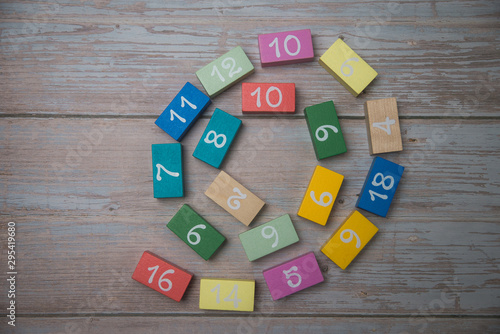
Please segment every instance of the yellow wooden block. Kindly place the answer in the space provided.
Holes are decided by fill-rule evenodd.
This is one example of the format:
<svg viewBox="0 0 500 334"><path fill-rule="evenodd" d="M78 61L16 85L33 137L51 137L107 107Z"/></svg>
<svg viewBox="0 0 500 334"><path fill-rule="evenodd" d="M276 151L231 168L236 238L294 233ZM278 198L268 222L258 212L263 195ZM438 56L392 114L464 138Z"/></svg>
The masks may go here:
<svg viewBox="0 0 500 334"><path fill-rule="evenodd" d="M255 285L255 280L233 279L222 279L202 278L200 285L200 293L199 308L202 309L221 310L236 311L247 311L252 312L254 309Z"/></svg>
<svg viewBox="0 0 500 334"><path fill-rule="evenodd" d="M366 101L364 105L365 115L365 120L367 128L369 147L370 155L391 152L403 151L401 132L400 128L396 98L387 98L378 100Z"/></svg>
<svg viewBox="0 0 500 334"><path fill-rule="evenodd" d="M345 269L366 245L377 232L378 228L359 212L354 210L347 218L322 247L321 251L336 264L342 269Z"/></svg>
<svg viewBox="0 0 500 334"><path fill-rule="evenodd" d="M319 62L323 67L326 70L333 76L348 90L356 97L369 85L377 75L377 72L369 65L344 42L339 38L320 58Z"/></svg>
<svg viewBox="0 0 500 334"><path fill-rule="evenodd" d="M327 221L344 178L344 176L342 175L320 166L316 166L316 167L298 212L299 216L317 223L324 226Z"/></svg>

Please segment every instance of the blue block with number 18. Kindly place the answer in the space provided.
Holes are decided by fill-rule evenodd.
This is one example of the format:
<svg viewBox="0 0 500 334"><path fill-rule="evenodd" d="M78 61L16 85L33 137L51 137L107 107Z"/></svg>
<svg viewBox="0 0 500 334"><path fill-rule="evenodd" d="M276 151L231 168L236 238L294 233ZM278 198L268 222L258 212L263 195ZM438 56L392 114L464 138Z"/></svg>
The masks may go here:
<svg viewBox="0 0 500 334"><path fill-rule="evenodd" d="M355 206L380 216L386 217L397 188L403 173L405 167L379 157L375 157L373 161L364 184L357 202Z"/></svg>
<svg viewBox="0 0 500 334"><path fill-rule="evenodd" d="M183 186L182 155L182 147L180 143L173 143L171 144L152 144L152 151L153 182L154 198L184 197Z"/></svg>
<svg viewBox="0 0 500 334"><path fill-rule="evenodd" d="M212 100L190 83L188 81L155 122L155 124L176 140L180 141L210 104Z"/></svg>
<svg viewBox="0 0 500 334"><path fill-rule="evenodd" d="M208 124L193 154L193 156L216 168L219 168L231 145L241 125L242 121L235 117L225 112L220 109L216 108L213 115Z"/></svg>

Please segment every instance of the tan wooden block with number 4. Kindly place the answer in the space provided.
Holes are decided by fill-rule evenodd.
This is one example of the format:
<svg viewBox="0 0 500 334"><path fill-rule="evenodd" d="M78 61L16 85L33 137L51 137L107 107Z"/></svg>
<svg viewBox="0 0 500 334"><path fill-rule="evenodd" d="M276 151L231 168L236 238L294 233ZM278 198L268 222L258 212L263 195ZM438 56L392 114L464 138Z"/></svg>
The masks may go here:
<svg viewBox="0 0 500 334"><path fill-rule="evenodd" d="M206 191L205 194L207 196L223 208L229 213L242 223L247 226L251 223L260 210L264 206L265 202L252 193L222 170Z"/></svg>
<svg viewBox="0 0 500 334"><path fill-rule="evenodd" d="M335 43L320 57L319 62L323 68L333 76L352 94L356 97L374 80L378 73L349 47L345 42L338 38Z"/></svg>
<svg viewBox="0 0 500 334"><path fill-rule="evenodd" d="M378 100L366 101L364 105L365 115L369 146L369 151L371 155L382 153L402 151L403 150L396 98L387 98Z"/></svg>

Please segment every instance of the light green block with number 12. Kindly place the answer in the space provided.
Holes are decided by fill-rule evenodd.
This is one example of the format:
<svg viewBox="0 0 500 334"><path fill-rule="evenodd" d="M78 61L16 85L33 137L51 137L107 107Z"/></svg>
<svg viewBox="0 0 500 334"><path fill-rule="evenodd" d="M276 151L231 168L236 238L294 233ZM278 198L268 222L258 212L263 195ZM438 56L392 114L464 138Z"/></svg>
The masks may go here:
<svg viewBox="0 0 500 334"><path fill-rule="evenodd" d="M299 241L298 236L289 215L286 214L282 216L243 233L239 234L239 238L248 257L249 261L253 261L290 245Z"/></svg>
<svg viewBox="0 0 500 334"><path fill-rule="evenodd" d="M254 72L254 67L245 53L242 48L238 46L228 52L207 65L196 72L197 76L210 98L214 97L230 87L239 81L244 79Z"/></svg>

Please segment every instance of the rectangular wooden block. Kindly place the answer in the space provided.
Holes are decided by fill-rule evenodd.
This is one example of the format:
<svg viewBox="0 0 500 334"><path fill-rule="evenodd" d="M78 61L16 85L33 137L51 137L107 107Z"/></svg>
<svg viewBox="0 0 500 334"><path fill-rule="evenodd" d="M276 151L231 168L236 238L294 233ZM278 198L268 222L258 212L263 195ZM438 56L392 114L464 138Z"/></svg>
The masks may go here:
<svg viewBox="0 0 500 334"><path fill-rule="evenodd" d="M142 256L132 276L133 279L149 287L178 302L181 300L193 276L194 275L173 264L148 251L145 251Z"/></svg>
<svg viewBox="0 0 500 334"><path fill-rule="evenodd" d="M289 31L275 33L263 34L258 36L258 41L260 54L261 64L262 67L274 66L313 61L314 55L311 33L310 29L305 29L301 30Z"/></svg>
<svg viewBox="0 0 500 334"><path fill-rule="evenodd" d="M242 83L242 113L264 113L268 112L285 113L291 113L295 112L295 83Z"/></svg>
<svg viewBox="0 0 500 334"><path fill-rule="evenodd" d="M155 124L177 141L181 141L182 139L200 116L207 108L210 105L211 101L207 96L190 83L188 81L174 98L155 122Z"/></svg>
<svg viewBox="0 0 500 334"><path fill-rule="evenodd" d="M240 222L247 226L252 222L255 217L265 204L266 203L252 193L222 170L206 191L205 194L207 196L223 208Z"/></svg>
<svg viewBox="0 0 500 334"><path fill-rule="evenodd" d="M199 309L217 310L238 311L243 311L252 312L254 309L255 287L255 280L233 279L224 279L202 278L200 284L200 292Z"/></svg>
<svg viewBox="0 0 500 334"><path fill-rule="evenodd" d="M343 181L344 176L321 166L316 166L310 182L298 212L299 216L307 219L324 226L328 219Z"/></svg>
<svg viewBox="0 0 500 334"><path fill-rule="evenodd" d="M366 127L368 136L369 150L371 155L383 153L403 151L401 132L400 128L396 98L387 98L378 100L366 101L364 105Z"/></svg>
<svg viewBox="0 0 500 334"><path fill-rule="evenodd" d="M324 281L324 279L313 251L303 255L263 271L263 275L273 299L274 301L310 287Z"/></svg>
<svg viewBox="0 0 500 334"><path fill-rule="evenodd" d="M328 101L312 106L306 107L304 111L307 124L315 152L317 160L319 160L347 152L345 141L343 135L333 101Z"/></svg>
<svg viewBox="0 0 500 334"><path fill-rule="evenodd" d="M226 239L225 237L206 221L188 205L184 204L166 226L173 232L185 243L205 260L208 260L222 244Z"/></svg>
<svg viewBox="0 0 500 334"><path fill-rule="evenodd" d="M373 161L355 206L380 216L386 217L405 167L379 157L375 157Z"/></svg>
<svg viewBox="0 0 500 334"><path fill-rule="evenodd" d="M339 38L335 43L320 57L319 62L323 68L339 81L347 90L356 97L374 80L378 73L369 65L344 42Z"/></svg>
<svg viewBox="0 0 500 334"><path fill-rule="evenodd" d="M216 168L219 168L225 157L242 123L241 120L225 112L220 109L216 108L193 154L193 156Z"/></svg>
<svg viewBox="0 0 500 334"><path fill-rule="evenodd" d="M361 251L377 232L378 228L374 225L365 217L357 211L353 211L342 224L332 235L322 247L321 250L325 255L342 269L345 269Z"/></svg>
<svg viewBox="0 0 500 334"><path fill-rule="evenodd" d="M153 184L154 198L159 198L184 197L182 161L182 147L180 143L173 143L171 144L152 144L152 151Z"/></svg>
<svg viewBox="0 0 500 334"><path fill-rule="evenodd" d="M222 56L218 58L196 72L196 75L202 84L207 93L211 98L214 97L230 87L239 81L244 79L254 72L254 67L241 47L239 46L234 48Z"/></svg>
<svg viewBox="0 0 500 334"><path fill-rule="evenodd" d="M253 261L267 255L284 248L299 241L299 239L293 224L289 215L286 214L269 222L242 233L238 235L249 261Z"/></svg>

